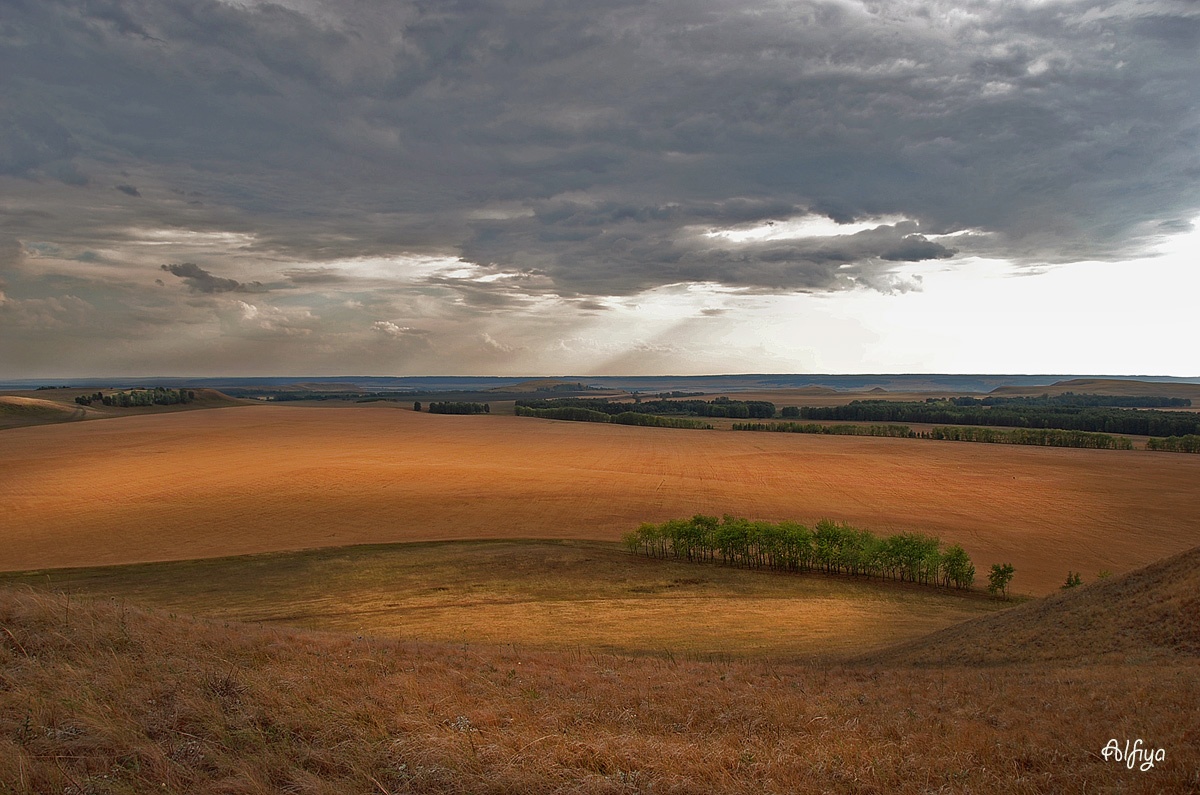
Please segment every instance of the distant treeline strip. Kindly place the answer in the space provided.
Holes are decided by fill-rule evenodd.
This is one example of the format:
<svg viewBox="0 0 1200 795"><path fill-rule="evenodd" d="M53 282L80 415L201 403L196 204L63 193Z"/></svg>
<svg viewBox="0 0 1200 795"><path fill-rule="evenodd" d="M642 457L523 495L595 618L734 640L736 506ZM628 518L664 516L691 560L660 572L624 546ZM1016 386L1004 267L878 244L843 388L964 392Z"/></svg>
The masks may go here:
<svg viewBox="0 0 1200 795"><path fill-rule="evenodd" d="M1133 450L1133 445L1129 439L1106 434L1048 429L1030 429L1020 428L1009 430L965 426L935 427L926 432L915 432L905 425L824 425L813 423L733 423L734 431L767 431L797 433L901 438L922 438L940 440L1094 449L1110 449Z"/></svg>
<svg viewBox="0 0 1200 795"><path fill-rule="evenodd" d="M1163 438L1152 438L1147 441L1146 450L1186 453L1200 453L1200 435L1185 435L1183 436L1174 436Z"/></svg>
<svg viewBox="0 0 1200 795"><path fill-rule="evenodd" d="M855 401L845 406L823 407L799 407L798 419L836 421L922 423L1006 427L1039 428L1090 432L1164 436L1200 434L1200 415L1188 412L1170 412L1124 408L1021 405L963 406L948 400L932 400L924 402L908 402L869 400ZM789 410L785 416L794 414Z"/></svg>
<svg viewBox="0 0 1200 795"><path fill-rule="evenodd" d="M523 405L517 405L514 410L517 416L584 422L594 422L641 426L693 429L711 429L712 425L696 420L678 417L665 417L629 411L613 415L589 409L574 407L550 408L533 408Z"/></svg>
<svg viewBox="0 0 1200 795"><path fill-rule="evenodd" d="M938 440L962 441L989 443L1094 449L1133 450L1133 443L1128 438L1099 433L1051 429L1038 429L1018 428L1006 431L988 428L955 426L951 427L936 427L918 436Z"/></svg>
<svg viewBox="0 0 1200 795"><path fill-rule="evenodd" d="M774 423L732 423L733 431L764 431L809 434L864 436L898 438L914 438L918 436L909 426L892 424L886 425L827 425L815 423L778 422Z"/></svg>
<svg viewBox="0 0 1200 795"><path fill-rule="evenodd" d="M939 538L917 533L896 534L883 538L844 523L822 520L812 529L792 521L774 523L748 520L727 515L722 518L698 514L689 519L670 520L661 524L645 523L622 538L629 552L660 558L672 558L786 572L819 572L883 578L945 587L969 588L975 579L975 566L959 544L943 548Z"/></svg>
<svg viewBox="0 0 1200 795"><path fill-rule="evenodd" d="M447 414L464 415L485 414L490 413L490 403L444 401L442 402L429 402L428 407L428 412L434 414Z"/></svg>
<svg viewBox="0 0 1200 795"><path fill-rule="evenodd" d="M542 410L553 409L574 408L614 415L629 412L654 415L747 418L769 419L775 416L776 406L768 401L739 401L721 397L711 401L695 400L649 400L637 402L616 402L601 398L565 398L516 401L515 406Z"/></svg>

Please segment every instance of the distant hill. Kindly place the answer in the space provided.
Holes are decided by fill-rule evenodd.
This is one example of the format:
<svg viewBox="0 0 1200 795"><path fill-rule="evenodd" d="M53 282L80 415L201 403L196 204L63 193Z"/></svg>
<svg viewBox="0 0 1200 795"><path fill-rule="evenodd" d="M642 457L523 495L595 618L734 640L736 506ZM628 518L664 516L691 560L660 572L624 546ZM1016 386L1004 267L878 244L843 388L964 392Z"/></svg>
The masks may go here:
<svg viewBox="0 0 1200 795"><path fill-rule="evenodd" d="M215 389L201 388L194 389L194 399L186 404L163 406L115 407L105 406L98 402L85 406L76 403L75 398L82 395L90 395L98 391L111 395L115 390L106 387L102 389L88 388L66 388L36 391L37 398L30 393L19 395L0 395L0 429L143 414L243 405L247 402L229 396Z"/></svg>
<svg viewBox="0 0 1200 795"><path fill-rule="evenodd" d="M547 378L543 379L532 379L515 384L492 387L486 391L510 394L519 393L568 392L584 392L593 391L593 388L580 381L568 381L560 379Z"/></svg>
<svg viewBox="0 0 1200 795"><path fill-rule="evenodd" d="M1063 591L979 619L973 620L870 656L866 661L884 664L947 665L993 665L1053 661L1138 662L1179 659L1200 662L1200 546L1128 573Z"/></svg>
<svg viewBox="0 0 1200 795"><path fill-rule="evenodd" d="M92 413L77 404L73 406L45 399L8 395L0 395L0 428L5 428L61 422L84 418Z"/></svg>
<svg viewBox="0 0 1200 795"><path fill-rule="evenodd" d="M1166 382L1114 379L1070 379L1043 386L1003 386L992 390L990 394L998 396L1039 396L1044 394L1059 395L1069 392L1080 394L1097 394L1127 396L1157 396L1190 398L1200 401L1200 383L1170 383Z"/></svg>

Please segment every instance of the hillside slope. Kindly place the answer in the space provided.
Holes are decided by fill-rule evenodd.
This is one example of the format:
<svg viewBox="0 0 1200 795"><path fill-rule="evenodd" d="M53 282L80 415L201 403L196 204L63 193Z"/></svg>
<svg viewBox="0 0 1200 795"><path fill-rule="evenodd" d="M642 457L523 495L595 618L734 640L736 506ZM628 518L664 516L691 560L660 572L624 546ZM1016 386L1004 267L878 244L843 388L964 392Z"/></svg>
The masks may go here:
<svg viewBox="0 0 1200 795"><path fill-rule="evenodd" d="M585 649L550 654L516 647L392 642L358 636L275 630L141 611L112 600L92 601L0 588L0 792L27 793L496 793L847 793L1012 792L1017 793L1192 792L1200 785L1200 747L1195 741L1200 666L1154 662L1138 666L1038 665L928 671L901 666L868 670L609 655ZM1167 748L1166 760L1146 773L1103 759L1098 752L1113 736L1143 738L1150 748ZM1154 686L1130 687L1130 677Z"/></svg>
<svg viewBox="0 0 1200 795"><path fill-rule="evenodd" d="M1056 382L1050 385L1020 386L1003 386L993 389L989 394L997 396L1039 396L1045 394L1055 396L1070 392L1077 394L1098 394L1124 396L1159 396L1188 398L1194 401L1200 398L1200 383L1143 381L1120 379L1071 379Z"/></svg>
<svg viewBox="0 0 1200 795"><path fill-rule="evenodd" d="M1125 574L1064 591L959 625L865 658L868 662L886 664L947 665L991 665L1053 661L1099 661L1125 663L1155 660L1200 663L1200 546Z"/></svg>

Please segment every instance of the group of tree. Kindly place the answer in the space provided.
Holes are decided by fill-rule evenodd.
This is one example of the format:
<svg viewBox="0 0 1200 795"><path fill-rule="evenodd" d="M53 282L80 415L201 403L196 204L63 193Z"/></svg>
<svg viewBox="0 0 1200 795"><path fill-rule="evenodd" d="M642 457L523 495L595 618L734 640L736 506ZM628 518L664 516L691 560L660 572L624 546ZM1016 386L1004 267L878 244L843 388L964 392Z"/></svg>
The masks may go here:
<svg viewBox="0 0 1200 795"><path fill-rule="evenodd" d="M750 520L727 515L722 518L698 514L688 519L675 519L659 524L645 523L622 538L629 552L651 556L786 572L819 572L881 578L948 587L970 588L976 571L967 553L958 545L943 547L938 538L918 533L895 534L884 538L847 524L823 519L812 528L788 520L777 523Z"/></svg>
<svg viewBox="0 0 1200 795"><path fill-rule="evenodd" d="M1194 434L1179 436L1173 436L1162 438L1152 438L1147 441L1146 449L1156 451L1190 453L1200 453L1200 435Z"/></svg>
<svg viewBox="0 0 1200 795"><path fill-rule="evenodd" d="M939 440L1096 449L1134 449L1131 440L1106 434L1072 431L1018 428L1005 430L983 427L961 426L934 427L927 431L916 432L906 425L860 425L779 422L775 423L733 423L732 428L736 431L758 431L899 438L919 438Z"/></svg>
<svg viewBox="0 0 1200 795"><path fill-rule="evenodd" d="M953 400L931 400L923 402L864 400L842 406L822 407L799 407L799 418L811 420L838 421L916 423L1049 429L1160 436L1200 434L1200 416L1194 413L1104 406L1040 405L959 405Z"/></svg>
<svg viewBox="0 0 1200 795"><path fill-rule="evenodd" d="M443 401L441 402L430 402L428 406L428 412L434 414L448 414L463 415L490 414L490 403L469 402ZM420 403L418 402L413 404L415 410L420 411Z"/></svg>
<svg viewBox="0 0 1200 795"><path fill-rule="evenodd" d="M914 438L918 435L907 425L852 425L842 424L834 425L814 423L800 423L784 422L782 423L734 423L731 428L736 431L758 431L815 434L863 436L898 438Z"/></svg>
<svg viewBox="0 0 1200 795"><path fill-rule="evenodd" d="M90 405L95 402L108 406L123 408L156 405L173 405L191 403L195 398L194 390L172 389L159 386L148 389L135 389L128 392L122 391L106 395L100 392L76 397L75 402L81 405Z"/></svg>
<svg viewBox="0 0 1200 795"><path fill-rule="evenodd" d="M581 422L594 422L641 426L692 429L712 429L711 425L700 421L683 417L658 416L634 411L625 411L618 414L611 414L590 409L570 406L547 408L535 408L524 405L517 405L514 412L518 416Z"/></svg>
<svg viewBox="0 0 1200 795"><path fill-rule="evenodd" d="M1050 429L1017 428L1009 430L1000 430L983 427L952 426L948 427L935 427L926 432L918 433L918 437L939 440L1059 447L1096 449L1133 450L1133 443L1128 438L1099 433Z"/></svg>
<svg viewBox="0 0 1200 795"><path fill-rule="evenodd" d="M630 412L667 416L719 417L769 419L775 416L776 408L773 403L766 401L746 401L732 400L727 397L719 397L711 401L697 400L639 400L633 403L607 400L603 398L567 398L532 400L517 400L515 406L541 410L552 409L575 408L615 415Z"/></svg>

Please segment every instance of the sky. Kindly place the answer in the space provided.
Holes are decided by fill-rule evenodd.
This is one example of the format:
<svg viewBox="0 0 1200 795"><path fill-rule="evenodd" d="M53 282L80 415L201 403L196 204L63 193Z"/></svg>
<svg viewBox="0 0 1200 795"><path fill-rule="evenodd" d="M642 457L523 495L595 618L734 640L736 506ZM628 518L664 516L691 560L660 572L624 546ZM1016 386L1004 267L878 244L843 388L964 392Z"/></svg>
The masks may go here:
<svg viewBox="0 0 1200 795"><path fill-rule="evenodd" d="M0 0L0 378L120 375L573 375L968 372L1200 375L1194 321L1200 274L1200 4L1186 0L983 1L535 0Z"/></svg>

